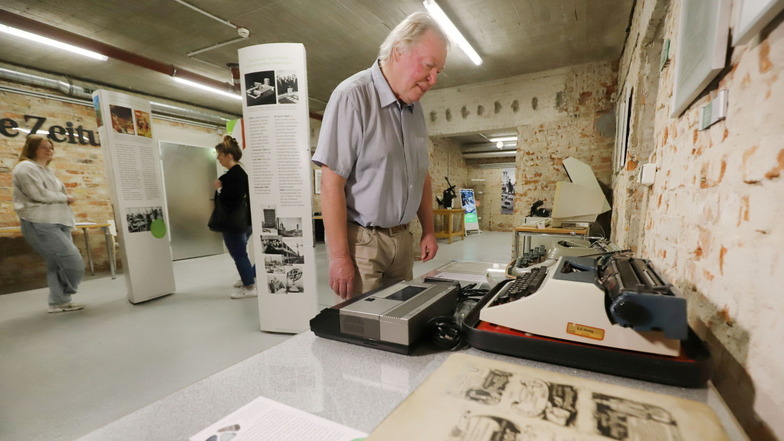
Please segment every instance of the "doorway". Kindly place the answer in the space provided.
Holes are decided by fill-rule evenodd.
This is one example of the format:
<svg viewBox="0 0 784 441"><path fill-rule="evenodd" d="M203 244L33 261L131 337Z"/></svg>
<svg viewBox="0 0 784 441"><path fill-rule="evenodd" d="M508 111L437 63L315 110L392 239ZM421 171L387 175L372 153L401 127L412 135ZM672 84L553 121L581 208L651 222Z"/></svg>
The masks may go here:
<svg viewBox="0 0 784 441"><path fill-rule="evenodd" d="M178 260L224 253L223 241L220 234L211 231L206 227L213 208L214 187L213 183L217 178L217 171L215 151L211 148L165 142L160 142L160 149L171 236L172 260Z"/></svg>

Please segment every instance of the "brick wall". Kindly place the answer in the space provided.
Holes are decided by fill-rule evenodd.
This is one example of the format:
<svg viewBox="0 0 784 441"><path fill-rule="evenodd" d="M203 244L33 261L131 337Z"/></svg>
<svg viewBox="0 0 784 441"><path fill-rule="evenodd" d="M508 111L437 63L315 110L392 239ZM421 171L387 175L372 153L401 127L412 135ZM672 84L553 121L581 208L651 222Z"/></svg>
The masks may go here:
<svg viewBox="0 0 784 441"><path fill-rule="evenodd" d="M501 214L501 170L496 168L479 168L478 164L498 161L470 161L464 165L467 169L467 185L481 188L479 215L481 229L491 231L512 231L514 227L522 224L532 204L538 200L544 200L546 207L551 207L556 181L569 181L562 165L563 159L572 156L590 165L600 182L610 187L612 177L612 152L615 133L614 95L617 78L617 63L606 62L580 65L457 88L432 90L423 100L431 136L453 135L512 128L518 133L519 141L515 161L516 175L514 215Z"/></svg>
<svg viewBox="0 0 784 441"><path fill-rule="evenodd" d="M636 99L632 109L628 163L615 178L615 238L619 245L632 247L638 255L650 258L689 300L690 323L710 344L715 366L714 383L752 440L784 438L784 398L779 392L784 382L784 356L779 349L784 328L784 297L780 296L783 231L778 224L784 213L784 183L780 174L784 168L784 124L780 107L784 99L784 17L779 16L748 44L732 48L727 67L680 117L670 116L678 55L675 49L668 65L659 70L660 42L670 38L674 50L678 40L678 19L682 2L646 0L638 3L626 49L620 64L620 78L629 78L622 87L634 87ZM699 130L700 109L722 89L729 91L728 118L703 131ZM659 167L654 184L648 188L635 183L640 164L650 161Z"/></svg>
<svg viewBox="0 0 784 441"><path fill-rule="evenodd" d="M0 119L13 120L21 129L30 129L38 122L42 122L38 133L47 134L52 126L71 128L74 133L81 127L84 138L80 141L77 136L71 144L67 135L60 136L63 142L52 141L55 147L55 156L50 166L76 199L72 207L77 222L91 222L102 223L114 218L103 155L99 144L95 114L92 106L33 96L3 90L0 94ZM0 242L0 294L45 287L45 262L29 246L19 234L15 235L1 234ZM18 226L19 222L12 205L12 171L17 162L26 134L16 129L6 129L6 133L19 135L12 137L0 132L0 227ZM104 236L99 229L90 229L89 242L96 273L110 271ZM202 132L215 132L217 137L217 130L153 118L154 129L164 127L174 130L186 130ZM80 250L83 256L87 256L81 229L74 233L74 242ZM24 89L59 96L57 93L0 81L4 85L17 89Z"/></svg>

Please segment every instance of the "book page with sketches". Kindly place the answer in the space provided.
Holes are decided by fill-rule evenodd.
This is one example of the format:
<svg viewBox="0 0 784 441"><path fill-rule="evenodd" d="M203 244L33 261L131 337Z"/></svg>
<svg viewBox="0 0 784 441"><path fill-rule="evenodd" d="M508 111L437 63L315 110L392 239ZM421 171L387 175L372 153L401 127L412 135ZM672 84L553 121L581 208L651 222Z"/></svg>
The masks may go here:
<svg viewBox="0 0 784 441"><path fill-rule="evenodd" d="M712 441L729 440L713 410L704 403L556 373L465 354L453 354L385 419L368 437L367 441L425 440L432 441L575 441L579 440Z"/></svg>

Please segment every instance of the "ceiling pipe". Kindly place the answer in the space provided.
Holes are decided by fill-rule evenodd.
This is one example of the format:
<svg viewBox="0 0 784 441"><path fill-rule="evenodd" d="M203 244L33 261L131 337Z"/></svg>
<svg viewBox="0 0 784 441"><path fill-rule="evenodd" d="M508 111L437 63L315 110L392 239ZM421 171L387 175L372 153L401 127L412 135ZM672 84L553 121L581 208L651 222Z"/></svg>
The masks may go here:
<svg viewBox="0 0 784 441"><path fill-rule="evenodd" d="M228 21L214 15L208 12L182 0L174 0L174 1L195 11L212 19L235 29L239 27Z"/></svg>
<svg viewBox="0 0 784 441"><path fill-rule="evenodd" d="M491 158L514 157L516 156L516 151L510 151L496 151L477 153L465 153L461 155L465 159L472 159Z"/></svg>
<svg viewBox="0 0 784 441"><path fill-rule="evenodd" d="M94 89L89 89L73 84L69 78L65 77L58 79L0 67L0 79L19 84L58 91L73 99L65 101L92 106L92 93ZM191 121L206 123L216 126L225 126L226 121L237 117L229 114L223 115L168 104L151 102L151 109L156 116L165 115ZM21 90L13 90L14 92L46 97L52 99L60 98L43 94L35 94Z"/></svg>
<svg viewBox="0 0 784 441"><path fill-rule="evenodd" d="M212 50L221 47L242 41L247 40L248 36L244 37L240 37L233 39L220 43L215 44L210 46L187 53L187 57L192 57L198 54Z"/></svg>
<svg viewBox="0 0 784 441"><path fill-rule="evenodd" d="M461 146L461 153L473 153L490 152L509 151L513 152L517 150L516 145L505 145L500 149L494 144L474 144L468 145Z"/></svg>
<svg viewBox="0 0 784 441"><path fill-rule="evenodd" d="M111 58L164 74L171 77L176 73L178 77L220 89L232 90L234 86L187 70L177 68L172 65L159 62L85 37L14 14L4 10L0 10L0 22L4 24L95 51ZM310 118L321 121L323 116L314 112L309 112Z"/></svg>
<svg viewBox="0 0 784 441"><path fill-rule="evenodd" d="M0 10L0 21L4 24L51 38L100 53L111 58L161 73L168 76L173 76L176 71L178 77L201 83L211 87L228 90L229 84L184 69L176 68L174 66L141 56L119 48L66 31L4 10Z"/></svg>

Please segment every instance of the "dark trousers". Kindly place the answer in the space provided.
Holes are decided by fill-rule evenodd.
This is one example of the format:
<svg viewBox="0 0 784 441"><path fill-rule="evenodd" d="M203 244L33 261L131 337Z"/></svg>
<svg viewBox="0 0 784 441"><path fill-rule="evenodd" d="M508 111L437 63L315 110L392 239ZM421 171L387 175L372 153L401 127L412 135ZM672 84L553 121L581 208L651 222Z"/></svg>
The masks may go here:
<svg viewBox="0 0 784 441"><path fill-rule="evenodd" d="M252 265L248 256L247 249L248 240L252 233L252 228L248 227L247 231L239 233L227 232L223 232L222 234L225 245L234 261L234 262L244 286L255 285L255 265Z"/></svg>

